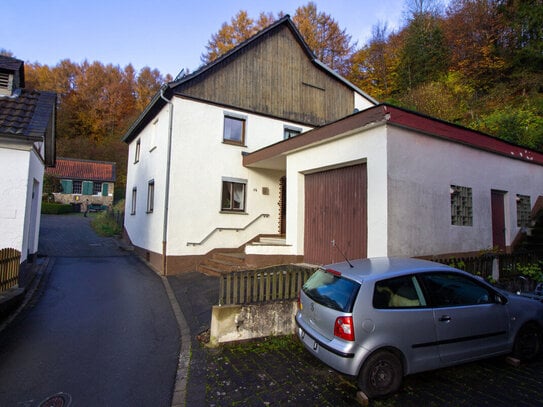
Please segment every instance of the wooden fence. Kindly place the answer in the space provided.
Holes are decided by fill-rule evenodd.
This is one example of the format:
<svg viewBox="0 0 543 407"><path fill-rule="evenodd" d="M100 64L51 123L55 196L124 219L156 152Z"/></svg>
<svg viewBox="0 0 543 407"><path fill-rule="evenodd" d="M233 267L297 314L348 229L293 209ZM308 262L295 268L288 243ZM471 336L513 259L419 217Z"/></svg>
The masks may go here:
<svg viewBox="0 0 543 407"><path fill-rule="evenodd" d="M230 305L234 304L238 305L259 303L280 300L293 300L297 298L299 290L316 269L315 268L293 265L282 265L263 269L233 272L224 275L220 277L220 292L219 305Z"/></svg>
<svg viewBox="0 0 543 407"><path fill-rule="evenodd" d="M19 273L20 265L20 258L21 254L18 250L11 248L0 249L0 292L5 291L13 287L18 284Z"/></svg>
<svg viewBox="0 0 543 407"><path fill-rule="evenodd" d="M219 305L235 305L252 304L280 300L293 300L297 298L299 290L316 269L311 267L291 264L266 268L257 270L239 271L226 274L220 277ZM533 253L523 254L492 254L469 257L439 258L431 260L458 268L487 279L493 278L493 263L497 258L499 274L499 281L503 287L513 291L517 290L516 286L521 283L525 287L533 287L532 283L528 285L517 279L522 275L517 269L518 265L524 265L536 263L543 258ZM526 291L524 287L522 291Z"/></svg>

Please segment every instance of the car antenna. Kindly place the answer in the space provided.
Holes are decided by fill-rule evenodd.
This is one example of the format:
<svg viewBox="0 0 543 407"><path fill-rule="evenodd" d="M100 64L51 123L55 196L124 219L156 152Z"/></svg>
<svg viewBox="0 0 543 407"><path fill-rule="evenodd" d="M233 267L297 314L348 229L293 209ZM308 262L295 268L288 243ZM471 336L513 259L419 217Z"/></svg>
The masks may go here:
<svg viewBox="0 0 543 407"><path fill-rule="evenodd" d="M331 241L332 246L336 248L343 257L348 264L349 264L350 268L353 268L353 266L346 256L345 255L337 245L335 239Z"/></svg>

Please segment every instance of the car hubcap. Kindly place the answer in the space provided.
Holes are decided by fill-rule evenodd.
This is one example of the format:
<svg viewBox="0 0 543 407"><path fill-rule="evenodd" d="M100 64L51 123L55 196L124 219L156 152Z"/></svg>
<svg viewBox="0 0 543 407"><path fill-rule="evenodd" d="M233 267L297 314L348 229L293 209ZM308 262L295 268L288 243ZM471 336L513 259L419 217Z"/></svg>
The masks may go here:
<svg viewBox="0 0 543 407"><path fill-rule="evenodd" d="M371 382L374 387L380 389L387 388L391 383L393 379L393 369L386 361L381 361L377 363L372 371L371 378Z"/></svg>

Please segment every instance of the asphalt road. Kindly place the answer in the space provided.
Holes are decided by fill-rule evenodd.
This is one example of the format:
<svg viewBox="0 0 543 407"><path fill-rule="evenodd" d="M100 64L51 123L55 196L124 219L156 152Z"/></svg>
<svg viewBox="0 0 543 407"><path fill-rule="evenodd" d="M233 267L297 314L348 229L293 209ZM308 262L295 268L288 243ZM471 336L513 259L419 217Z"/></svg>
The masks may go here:
<svg viewBox="0 0 543 407"><path fill-rule="evenodd" d="M175 379L179 347L179 332L161 280L134 256L127 255L110 239L99 238L89 227L87 218L76 215L45 218L42 223L40 253L50 255L50 270L44 278L37 295L17 318L0 333L0 406L39 406L42 401L53 395L61 393L65 402L70 399L73 406L169 406Z"/></svg>

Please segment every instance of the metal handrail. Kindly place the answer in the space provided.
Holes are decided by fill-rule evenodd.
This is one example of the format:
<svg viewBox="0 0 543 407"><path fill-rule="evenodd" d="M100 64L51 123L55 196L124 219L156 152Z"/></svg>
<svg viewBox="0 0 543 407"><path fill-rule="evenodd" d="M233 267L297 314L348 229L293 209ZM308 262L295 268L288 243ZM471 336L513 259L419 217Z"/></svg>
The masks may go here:
<svg viewBox="0 0 543 407"><path fill-rule="evenodd" d="M250 222L244 227L240 228L228 227L218 227L213 230L199 242L187 242L187 246L194 246L201 245L207 241L212 235L218 231L225 231L229 230L238 232L241 231L245 230L248 228L262 217L266 218L270 216L269 214L263 214L265 213L261 214Z"/></svg>

